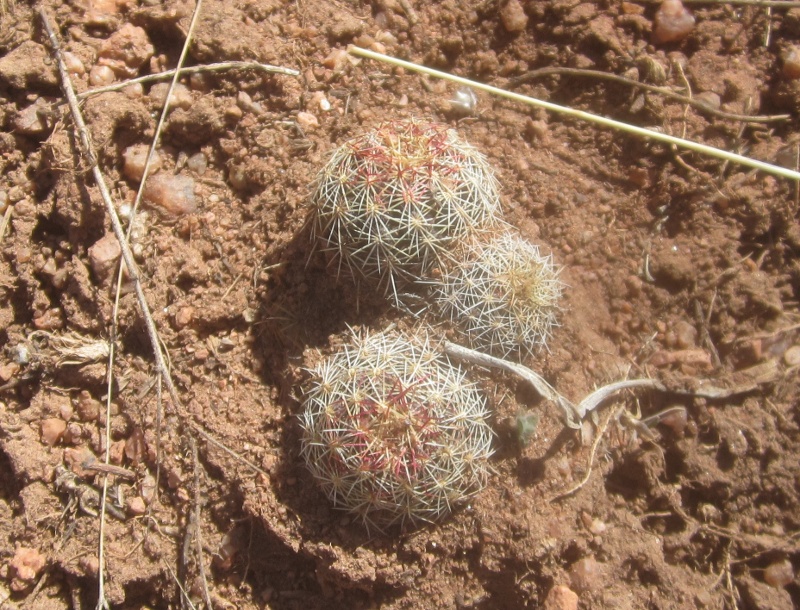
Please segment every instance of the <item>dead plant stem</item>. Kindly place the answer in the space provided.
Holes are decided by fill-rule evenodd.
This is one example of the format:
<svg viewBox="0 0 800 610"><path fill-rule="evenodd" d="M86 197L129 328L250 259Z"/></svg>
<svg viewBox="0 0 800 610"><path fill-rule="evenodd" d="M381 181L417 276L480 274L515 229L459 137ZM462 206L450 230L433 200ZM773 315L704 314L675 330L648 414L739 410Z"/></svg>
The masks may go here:
<svg viewBox="0 0 800 610"><path fill-rule="evenodd" d="M752 123L764 123L784 121L791 119L791 114L769 115L750 115L726 112L712 107L701 100L675 92L671 89L634 80L621 75L596 70L564 67L549 67L532 70L509 80L509 86L514 87L538 78L549 76L572 76L593 78L615 82L658 94L691 106L702 112L728 120Z"/></svg>
<svg viewBox="0 0 800 610"><path fill-rule="evenodd" d="M91 89L78 94L77 99L82 100L103 93L122 90L131 85L162 81L172 78L192 74L233 70L254 70L269 73L298 76L299 72L293 69L250 61L230 61L196 66L183 66L179 68L168 70L154 74L147 75L108 85Z"/></svg>
<svg viewBox="0 0 800 610"><path fill-rule="evenodd" d="M190 434L190 439L193 463L195 504L194 511L194 531L197 555L196 559L202 585L203 593L207 608L213 608L208 586L203 557L203 545L201 529L201 513L202 499L200 474L201 472L201 467L198 455L197 443L195 437Z"/></svg>

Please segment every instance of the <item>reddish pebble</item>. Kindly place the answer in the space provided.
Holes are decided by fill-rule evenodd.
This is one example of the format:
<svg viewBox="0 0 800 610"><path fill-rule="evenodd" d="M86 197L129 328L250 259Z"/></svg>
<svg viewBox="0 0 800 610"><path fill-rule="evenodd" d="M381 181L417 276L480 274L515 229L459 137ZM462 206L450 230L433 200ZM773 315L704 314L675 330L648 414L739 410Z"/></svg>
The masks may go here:
<svg viewBox="0 0 800 610"><path fill-rule="evenodd" d="M680 0L664 0L661 5L655 16L655 21L653 33L653 39L655 43L663 43L679 41L687 37L693 30L695 23L695 19L692 14L688 11Z"/></svg>
<svg viewBox="0 0 800 610"><path fill-rule="evenodd" d="M115 267L121 255L121 248L117 239L113 233L108 233L92 245L88 251L91 266L98 280L102 282L109 278Z"/></svg>
<svg viewBox="0 0 800 610"><path fill-rule="evenodd" d="M132 515L137 516L143 515L146 511L146 505L144 499L138 496L137 496L126 499L126 508L128 513Z"/></svg>
<svg viewBox="0 0 800 610"><path fill-rule="evenodd" d="M549 592L543 606L544 610L577 610L578 606L578 596L574 591L563 585L555 585Z"/></svg>
<svg viewBox="0 0 800 610"><path fill-rule="evenodd" d="M150 206L171 216L178 216L195 212L197 207L194 191L195 181L191 176L158 174L148 179L144 191L143 199Z"/></svg>

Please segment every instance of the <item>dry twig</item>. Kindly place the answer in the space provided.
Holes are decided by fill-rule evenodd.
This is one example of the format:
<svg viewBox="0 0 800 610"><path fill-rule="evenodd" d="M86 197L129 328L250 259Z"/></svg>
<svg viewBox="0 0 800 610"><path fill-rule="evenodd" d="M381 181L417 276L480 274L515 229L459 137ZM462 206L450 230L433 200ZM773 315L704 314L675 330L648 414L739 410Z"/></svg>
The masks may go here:
<svg viewBox="0 0 800 610"><path fill-rule="evenodd" d="M765 123L785 121L791 118L791 114L771 115L750 115L731 113L714 108L702 101L676 92L670 88L653 85L631 79L624 76L597 70L562 67L551 67L532 70L509 80L509 86L514 87L538 78L561 75L569 76L588 77L615 82L639 88L692 106L702 112L725 119L750 123Z"/></svg>
<svg viewBox="0 0 800 610"><path fill-rule="evenodd" d="M131 85L135 84L164 81L168 79L190 74L231 70L252 70L275 74L298 76L299 72L293 69L250 61L229 61L197 66L182 67L139 77L117 83L91 89L76 95L79 100L103 93L122 90Z"/></svg>

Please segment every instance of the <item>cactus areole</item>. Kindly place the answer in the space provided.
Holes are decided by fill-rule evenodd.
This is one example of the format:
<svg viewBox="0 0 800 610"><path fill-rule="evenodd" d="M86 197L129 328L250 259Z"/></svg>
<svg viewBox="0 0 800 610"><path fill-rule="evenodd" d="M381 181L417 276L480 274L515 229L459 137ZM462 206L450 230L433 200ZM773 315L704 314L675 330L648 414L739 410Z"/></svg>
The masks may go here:
<svg viewBox="0 0 800 610"><path fill-rule="evenodd" d="M354 338L352 342L315 369L307 388L301 423L303 428L302 453L310 470L334 504L358 514L366 524L381 527L397 524L406 525L438 520L483 487L486 479L487 459L491 454L492 431L485 420L487 413L484 399L466 379L462 370L437 354L429 345L427 339L390 333Z"/></svg>
<svg viewBox="0 0 800 610"><path fill-rule="evenodd" d="M399 289L406 285L426 278L437 263L450 257L453 245L464 238L499 222L500 212L498 185L491 168L482 154L459 138L453 129L438 123L413 120L383 122L378 128L347 141L335 151L315 181L312 202L312 228L315 238L329 255L337 273L343 272L377 287L397 299Z"/></svg>

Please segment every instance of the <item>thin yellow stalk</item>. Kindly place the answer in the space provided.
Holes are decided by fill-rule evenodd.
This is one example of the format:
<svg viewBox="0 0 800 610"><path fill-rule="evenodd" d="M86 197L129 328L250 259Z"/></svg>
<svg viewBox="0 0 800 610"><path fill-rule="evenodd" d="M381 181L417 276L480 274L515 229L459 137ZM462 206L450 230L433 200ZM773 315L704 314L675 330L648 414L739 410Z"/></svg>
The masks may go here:
<svg viewBox="0 0 800 610"><path fill-rule="evenodd" d="M689 140L631 125L618 121L512 92L402 60L393 57L351 45L348 49L350 54L380 61L412 71L443 79L529 105L543 108L564 115L570 116L597 124L665 143L757 169L778 176L800 181L800 172L785 168Z"/></svg>

